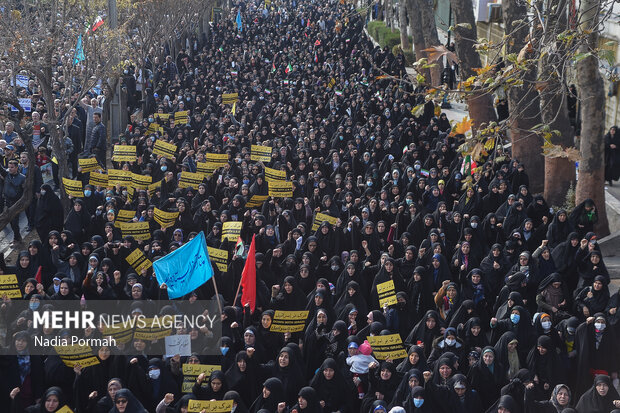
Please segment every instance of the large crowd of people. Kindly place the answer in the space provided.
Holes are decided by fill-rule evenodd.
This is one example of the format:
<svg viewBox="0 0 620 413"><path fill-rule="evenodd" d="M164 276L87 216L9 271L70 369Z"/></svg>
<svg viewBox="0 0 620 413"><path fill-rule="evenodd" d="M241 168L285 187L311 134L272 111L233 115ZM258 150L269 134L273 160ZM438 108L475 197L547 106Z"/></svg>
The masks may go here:
<svg viewBox="0 0 620 413"><path fill-rule="evenodd" d="M233 413L407 413L550 412L607 413L620 411L617 374L620 370L618 292L610 296L610 278L594 231L600 206L588 199L569 211L552 209L541 195L530 194L527 167L499 145L474 166L457 150L465 137L454 133L449 119L407 79L404 56L375 46L363 33L364 18L347 2L284 1L240 3L241 24L226 18L213 26L209 37L196 38L175 57L152 55L141 75L147 80L143 91L137 90L135 68L128 68L125 80L132 117L117 145L136 146L136 162L111 161L111 168L153 178L148 188L119 184L109 187L94 185L79 160L94 157L103 170L106 165L105 131L97 92L58 102L37 101L34 80L21 92L34 98L32 120L25 128L37 150L37 166L28 165L23 141L10 121L4 125L2 147L3 205L10 206L21 197L27 168L35 168L35 196L26 216L40 238L23 246L17 220L12 221L16 248L23 248L12 267L0 262L2 274L15 274L29 308L15 317L10 307L19 299L3 297L0 313L6 333L5 350L0 357L0 412L55 412L66 407L77 413L187 412L189 400L233 400ZM133 300L135 311L169 296L150 268L134 269L125 259L138 248L152 262L183 246L203 231L209 247L229 252L224 267L214 265L214 278L182 299L214 299L218 286L222 337L214 345L205 330L190 331L192 356L165 356L157 342L133 338L128 344L141 355L130 356L112 345L93 348L98 364L70 367L57 355L38 356L29 351L35 336L50 337L67 332L33 329L31 321L36 311L49 311L60 301ZM46 111L61 110L67 122L66 146L73 179L83 182L83 197L73 194L66 218L57 189L59 181L43 183L39 169L55 156L47 148ZM246 247L254 240L256 267L256 310L241 304L239 286L245 261L237 241L222 235L225 222L242 222L239 238ZM309 311L304 331L278 334L270 329L277 311ZM402 358L380 357L368 337L398 335L404 350ZM122 234L118 211L132 211L130 222L148 222L148 240ZM269 197L273 174L276 169L292 186L291 197ZM199 375L185 388L183 364L218 365L218 369ZM252 144L271 147L271 159L253 160ZM213 153L228 156L214 171L201 169ZM155 210L179 214L166 226L155 218ZM183 172L203 174L201 183L186 185ZM155 148L159 140L177 147L165 157ZM60 70L54 88L59 92L68 86ZM385 283L392 281L395 299L385 300ZM215 346L221 355L204 355L204 346ZM424 112L416 117L411 109L423 103ZM222 95L236 94L233 102L224 104ZM181 120L167 114L189 111ZM608 140L615 151L615 127Z"/></svg>

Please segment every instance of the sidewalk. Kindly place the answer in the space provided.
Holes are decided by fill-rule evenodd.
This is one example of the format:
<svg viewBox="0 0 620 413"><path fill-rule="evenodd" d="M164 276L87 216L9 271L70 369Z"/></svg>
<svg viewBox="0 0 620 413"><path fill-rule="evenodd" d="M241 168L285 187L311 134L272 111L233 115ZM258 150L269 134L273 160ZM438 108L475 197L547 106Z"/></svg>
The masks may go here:
<svg viewBox="0 0 620 413"><path fill-rule="evenodd" d="M22 243L13 247L9 244L13 241L14 235L10 225L8 225L0 231L0 253L4 254L6 264L10 266L15 265L14 252L17 253L22 250L27 249L27 244L26 237L31 233L36 234L36 231L27 232L25 229L28 223L25 212L20 213L20 219L19 224L23 241Z"/></svg>

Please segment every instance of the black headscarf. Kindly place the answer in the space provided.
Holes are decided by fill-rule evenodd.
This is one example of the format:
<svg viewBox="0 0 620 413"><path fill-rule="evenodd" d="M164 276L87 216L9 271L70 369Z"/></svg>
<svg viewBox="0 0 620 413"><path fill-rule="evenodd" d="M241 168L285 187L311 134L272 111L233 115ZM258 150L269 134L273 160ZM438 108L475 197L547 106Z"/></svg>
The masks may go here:
<svg viewBox="0 0 620 413"><path fill-rule="evenodd" d="M606 413L614 409L613 401L620 399L618 393L613 385L609 376L605 375L598 375L594 378L594 382L591 388L584 393L579 400L576 406L576 410L579 412L596 413ZM605 396L601 396L595 387L599 384L606 384L609 389Z"/></svg>
<svg viewBox="0 0 620 413"><path fill-rule="evenodd" d="M324 410L327 412L344 411L347 405L351 400L352 387L349 385L340 371L336 362L333 358L327 358L322 364L310 382L310 386L315 389L319 400L325 402ZM334 376L329 381L324 377L324 370L328 368L334 370Z"/></svg>
<svg viewBox="0 0 620 413"><path fill-rule="evenodd" d="M147 411L140 402L129 389L124 388L117 391L114 398L114 407L110 411L110 413L120 413L116 405L116 401L122 398L126 398L128 402L124 413L147 413Z"/></svg>

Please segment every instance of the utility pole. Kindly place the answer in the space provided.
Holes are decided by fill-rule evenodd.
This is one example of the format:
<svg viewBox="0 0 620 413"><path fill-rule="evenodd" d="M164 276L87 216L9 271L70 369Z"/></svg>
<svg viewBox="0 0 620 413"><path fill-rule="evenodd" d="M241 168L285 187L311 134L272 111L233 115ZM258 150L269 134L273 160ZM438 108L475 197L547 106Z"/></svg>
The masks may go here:
<svg viewBox="0 0 620 413"><path fill-rule="evenodd" d="M116 87L114 92L114 96L110 104L110 136L116 139L122 131L122 127L123 109L121 103L121 83L120 80L116 82ZM108 16L110 29L118 29L118 23L117 0L108 0ZM114 57L113 65L117 65L119 62L117 57Z"/></svg>

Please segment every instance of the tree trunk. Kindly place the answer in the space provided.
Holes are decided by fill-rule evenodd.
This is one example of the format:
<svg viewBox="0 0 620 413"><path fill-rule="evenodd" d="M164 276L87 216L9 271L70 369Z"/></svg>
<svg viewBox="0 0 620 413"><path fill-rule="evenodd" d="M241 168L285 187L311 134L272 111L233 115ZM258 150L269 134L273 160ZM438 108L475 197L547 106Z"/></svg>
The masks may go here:
<svg viewBox="0 0 620 413"><path fill-rule="evenodd" d="M399 25L401 44L401 49L404 51L409 51L411 48L408 37L407 28L407 15L406 0L399 0Z"/></svg>
<svg viewBox="0 0 620 413"><path fill-rule="evenodd" d="M560 80L561 74L555 75L554 70L561 71L565 67L566 53L561 42L556 42L557 35L568 28L566 12L567 0L550 0L545 8L547 17L547 37L542 42L549 45L556 43L557 52L552 54L547 53L540 61L541 78L547 82L545 89L541 92L541 115L543 123L560 132L559 136L553 135L551 139L552 143L566 148L574 146L574 132L569 120L567 104L567 92ZM565 158L547 158L545 160L545 171L544 196L549 205L559 206L564 203L567 192L571 185L575 183L575 169L574 162Z"/></svg>
<svg viewBox="0 0 620 413"><path fill-rule="evenodd" d="M48 126L50 130L50 141L53 153L56 158L59 170L58 171L59 185L61 189L60 194L60 200L66 213L69 210L71 202L67 194L64 190L63 177L70 177L68 165L68 158L66 154L66 149L64 143L64 134L59 122L58 115L52 107L48 112ZM46 102L54 102L54 97L51 86L51 71L45 70L42 72L44 76L38 78L42 90L42 94Z"/></svg>
<svg viewBox="0 0 620 413"><path fill-rule="evenodd" d="M421 25L420 26L422 30L426 46L428 47L440 45L437 30L434 13L433 0L415 0L415 7L419 9ZM439 60L436 65L430 69L430 84L437 86L441 85L441 75L443 63ZM418 59L422 57L428 57L428 55L415 57Z"/></svg>
<svg viewBox="0 0 620 413"><path fill-rule="evenodd" d="M422 21L420 11L416 0L406 0L407 14L409 18L409 26L412 32L413 44L413 48L415 55L415 59L416 61L426 56L424 50L426 47L423 30L422 29ZM415 69L419 72L427 79L430 79L430 71L427 69Z"/></svg>
<svg viewBox="0 0 620 413"><path fill-rule="evenodd" d="M517 159L524 164L529 178L530 185L529 190L534 193L542 192L544 188L544 159L541 148L543 141L537 134L531 131L533 127L541 123L539 99L538 93L534 86L537 74L537 67L532 67L523 77L523 83L522 87L512 86L507 92L510 115L508 119L512 144L512 158ZM506 53L514 53L518 54L525 45L525 40L530 32L526 24L516 26L512 25L513 21L527 19L525 4L519 0L506 0L502 2L504 23L506 34L510 36L510 40L506 46Z"/></svg>
<svg viewBox="0 0 620 413"><path fill-rule="evenodd" d="M604 177L604 154L605 94L603 81L598 68L598 58L593 55L584 58L577 63L577 82L580 98L582 119L581 130L581 154L582 158L579 165L579 177L576 190L576 204L590 198L594 200L598 213L598 222L595 229L598 237L603 237L609 234L609 230L605 206ZM600 3L596 0L582 0L581 5L582 16L580 29L591 31L587 38L587 43L581 47L581 52L586 53L595 49L598 45L598 32L596 28Z"/></svg>
<svg viewBox="0 0 620 413"><path fill-rule="evenodd" d="M479 54L474 47L477 42L477 28L471 0L450 0L451 5L455 20L456 26L453 32L454 33L456 53L460 62L460 71L461 79L466 79L476 74L473 69L481 67L481 62ZM488 93L478 93L475 92L467 98L469 114L472 120L474 129L478 129L483 124L487 125L491 122L497 120L495 111L493 105L493 96ZM466 28L462 25L470 25Z"/></svg>

